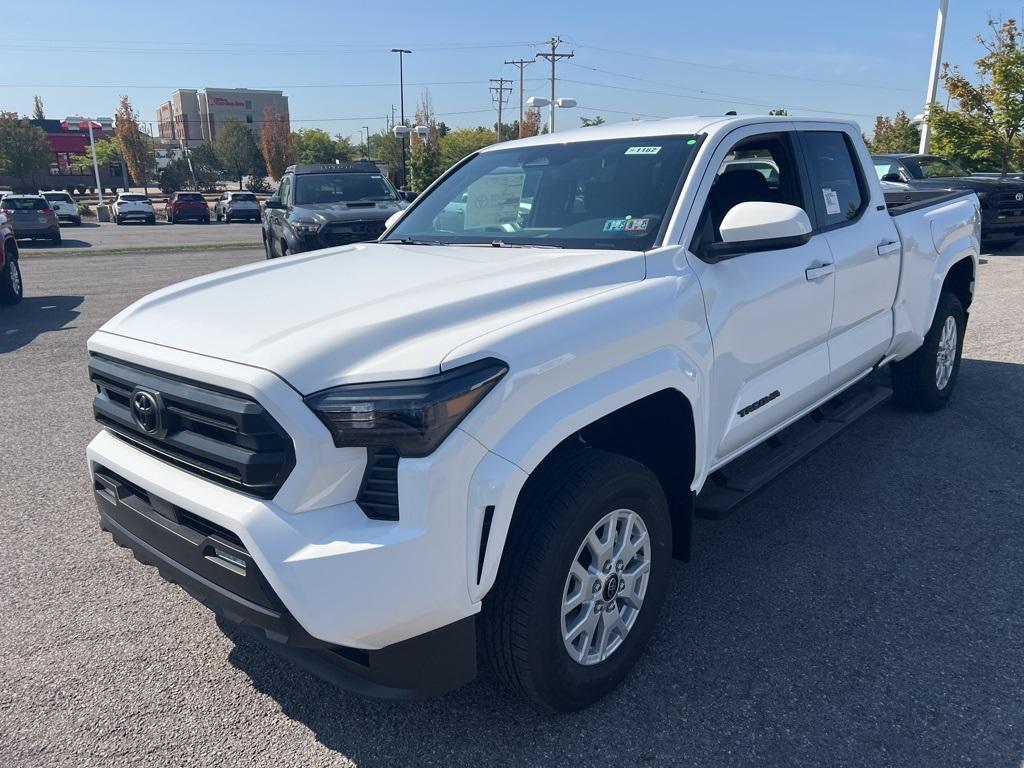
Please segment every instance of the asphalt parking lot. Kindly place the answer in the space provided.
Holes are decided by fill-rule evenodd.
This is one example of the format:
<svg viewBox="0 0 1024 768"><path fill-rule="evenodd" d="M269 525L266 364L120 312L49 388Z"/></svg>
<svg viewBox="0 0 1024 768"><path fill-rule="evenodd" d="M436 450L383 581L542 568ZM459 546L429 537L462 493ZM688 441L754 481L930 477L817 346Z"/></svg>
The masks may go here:
<svg viewBox="0 0 1024 768"><path fill-rule="evenodd" d="M23 252L32 256L58 253L79 255L117 252L126 254L164 250L189 250L201 248L261 247L261 224L248 222L216 223L183 222L172 225L160 218L152 226L141 222L132 222L119 225L109 222L84 221L81 226L62 225L61 230L63 243L58 247L45 240L19 240L19 246Z"/></svg>
<svg viewBox="0 0 1024 768"><path fill-rule="evenodd" d="M510 765L855 766L1020 766L1024 749L1024 249L986 257L967 334L959 387L948 409L925 417L883 405L810 457L724 523L699 523L694 562L676 565L660 630L623 688L587 711L561 716L529 710L486 678L442 699L419 704L367 701L336 691L240 637L236 644L218 630L212 614L114 544L98 527L83 453L94 432L84 342L99 325L132 300L173 281L262 258L257 247L242 250L67 256L33 254L23 260L26 300L0 318L0 766L340 766ZM163 225L139 231L186 230Z"/></svg>

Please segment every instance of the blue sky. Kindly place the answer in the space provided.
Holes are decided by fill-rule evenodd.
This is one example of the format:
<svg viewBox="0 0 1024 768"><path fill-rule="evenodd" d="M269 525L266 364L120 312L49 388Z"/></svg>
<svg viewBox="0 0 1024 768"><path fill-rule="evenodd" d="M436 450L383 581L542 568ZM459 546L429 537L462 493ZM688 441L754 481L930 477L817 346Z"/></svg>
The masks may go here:
<svg viewBox="0 0 1024 768"><path fill-rule="evenodd" d="M577 98L581 108L559 112L560 128L578 125L578 117L601 114L610 122L641 116L766 112L770 106L784 106L793 114L849 117L870 132L874 114L922 111L937 5L936 0L864 0L858 3L728 0L631 3L520 0L502 4L459 0L366 2L256 2L90 3L50 0L44 9L20 2L5 8L0 36L0 109L29 113L34 93L42 95L49 118L72 114L111 115L122 92L129 95L145 120L153 121L156 106L176 87L281 87L289 97L293 127L319 127L356 138L362 125L378 131L398 98L398 64L392 46L414 50L406 59L406 115L428 87L436 111L451 127L494 123L489 78L517 78L517 68L503 64L504 59L531 58L553 34L567 41L558 50L577 55L558 64L558 95ZM1020 13L1020 3L973 0L951 0L944 58L972 72L987 14L1010 16ZM526 69L526 95L547 93L548 64L540 60ZM513 92L508 108L515 113L518 94Z"/></svg>

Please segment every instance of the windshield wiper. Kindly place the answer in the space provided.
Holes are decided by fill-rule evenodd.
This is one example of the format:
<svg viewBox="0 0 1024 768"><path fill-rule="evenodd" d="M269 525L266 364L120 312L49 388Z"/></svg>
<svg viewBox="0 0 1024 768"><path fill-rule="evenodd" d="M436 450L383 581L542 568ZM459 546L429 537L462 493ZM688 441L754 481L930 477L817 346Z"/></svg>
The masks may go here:
<svg viewBox="0 0 1024 768"><path fill-rule="evenodd" d="M404 238L382 240L377 242L384 243L389 243L409 245L446 245L447 243L436 241L418 240L408 237L402 237Z"/></svg>
<svg viewBox="0 0 1024 768"><path fill-rule="evenodd" d="M512 243L498 239L488 242L454 242L451 244L479 247L512 248L530 248L553 249L564 249L565 246L550 244L518 243Z"/></svg>

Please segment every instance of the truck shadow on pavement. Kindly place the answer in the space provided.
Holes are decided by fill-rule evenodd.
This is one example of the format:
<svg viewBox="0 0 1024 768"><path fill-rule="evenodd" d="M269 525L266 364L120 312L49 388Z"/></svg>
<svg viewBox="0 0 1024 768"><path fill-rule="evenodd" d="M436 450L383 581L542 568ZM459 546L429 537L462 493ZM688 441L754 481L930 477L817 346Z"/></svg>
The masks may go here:
<svg viewBox="0 0 1024 768"><path fill-rule="evenodd" d="M83 303L83 296L74 295L70 296L52 296L24 298L19 304L8 307L0 307L0 353L10 352L28 344L43 333L72 329L71 323L79 316L78 307Z"/></svg>
<svg viewBox="0 0 1024 768"><path fill-rule="evenodd" d="M1024 595L1024 462L1022 452L1024 395L1024 365L965 359L953 401L939 414L916 414L883 405L797 466L724 522L697 521L693 562L674 564L668 599L653 641L625 685L587 711L565 714L540 713L485 678L439 700L413 704L365 700L347 695L293 667L239 632L229 661L248 676L257 690L275 698L286 715L307 725L323 744L362 765L573 765L598 763L632 765L921 765L958 764L1017 765L1021 758L1019 681L1023 678Z"/></svg>
<svg viewBox="0 0 1024 768"><path fill-rule="evenodd" d="M42 240L19 241L18 248L23 251L46 250L58 251L65 248L90 248L94 245L86 240L67 238L65 236L60 244Z"/></svg>

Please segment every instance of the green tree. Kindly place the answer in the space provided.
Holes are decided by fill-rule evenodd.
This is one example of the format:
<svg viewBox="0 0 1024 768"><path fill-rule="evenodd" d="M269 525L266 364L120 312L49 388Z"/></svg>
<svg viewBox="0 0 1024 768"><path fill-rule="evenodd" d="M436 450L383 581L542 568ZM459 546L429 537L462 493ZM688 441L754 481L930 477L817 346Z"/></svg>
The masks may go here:
<svg viewBox="0 0 1024 768"><path fill-rule="evenodd" d="M994 168L1004 173L1020 164L1022 154L1021 137L1024 132L1024 37L1013 18L1003 21L989 17L988 36L979 35L976 40L986 51L975 63L978 82L973 82L956 67L943 66L942 80L951 99L956 102L957 110L949 110L938 104L929 105L927 118L935 132L936 140L933 144L937 152L940 148L973 169Z"/></svg>
<svg viewBox="0 0 1024 768"><path fill-rule="evenodd" d="M606 122L603 116L598 115L593 118L584 117L580 117L581 127L590 127L604 124Z"/></svg>
<svg viewBox="0 0 1024 768"><path fill-rule="evenodd" d="M43 101L40 95L34 95L33 100L33 104L32 119L37 120L45 119L45 111Z"/></svg>
<svg viewBox="0 0 1024 768"><path fill-rule="evenodd" d="M387 130L383 130L376 134L371 134L368 141L368 153L369 159L380 161L388 169L390 178L394 180L400 172L402 151L400 140Z"/></svg>
<svg viewBox="0 0 1024 768"><path fill-rule="evenodd" d="M15 178L15 190L27 190L34 186L31 182L36 174L48 172L51 155L51 150L44 131L40 128L31 124L27 119L20 119L15 112L0 112L0 175L6 175Z"/></svg>
<svg viewBox="0 0 1024 768"><path fill-rule="evenodd" d="M421 192L435 180L448 167L443 164L441 153L436 142L421 142L414 146L409 157L410 184L414 191Z"/></svg>
<svg viewBox="0 0 1024 768"><path fill-rule="evenodd" d="M266 169L254 132L235 118L230 118L223 123L213 144L214 151L221 166L229 177L238 183L238 187L241 191L244 177L252 175L266 176Z"/></svg>
<svg viewBox="0 0 1024 768"><path fill-rule="evenodd" d="M198 191L210 191L216 188L217 183L225 177L225 168L213 145L208 143L204 143L190 150L191 167L195 178L195 185Z"/></svg>
<svg viewBox="0 0 1024 768"><path fill-rule="evenodd" d="M111 137L94 141L97 165L101 167L106 166L118 166L121 162L121 148L116 139ZM83 154L72 156L69 162L72 169L79 174L91 174L93 170L93 161L92 148L87 147Z"/></svg>
<svg viewBox="0 0 1024 768"><path fill-rule="evenodd" d="M495 143L495 135L494 131L481 126L476 128L467 128L452 130L445 136L439 139L439 147L443 169L447 169L465 157L485 147Z"/></svg>
<svg viewBox="0 0 1024 768"><path fill-rule="evenodd" d="M881 115L876 117L873 136L868 142L870 150L875 153L917 152L919 146L920 138L920 133L917 127L913 124L905 111L899 110L893 118Z"/></svg>
<svg viewBox="0 0 1024 768"><path fill-rule="evenodd" d="M171 161L159 172L158 181L159 186L162 192L169 194L172 192L184 189L191 184L191 176L187 162L184 158L178 158Z"/></svg>
<svg viewBox="0 0 1024 768"><path fill-rule="evenodd" d="M294 134L298 150L298 162L316 164L331 164L336 162L345 162L353 158L355 151L348 139L340 135L333 138L325 131L321 129L313 128L300 130Z"/></svg>

